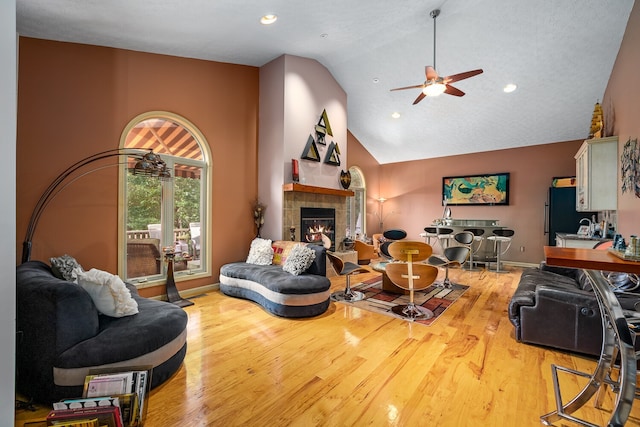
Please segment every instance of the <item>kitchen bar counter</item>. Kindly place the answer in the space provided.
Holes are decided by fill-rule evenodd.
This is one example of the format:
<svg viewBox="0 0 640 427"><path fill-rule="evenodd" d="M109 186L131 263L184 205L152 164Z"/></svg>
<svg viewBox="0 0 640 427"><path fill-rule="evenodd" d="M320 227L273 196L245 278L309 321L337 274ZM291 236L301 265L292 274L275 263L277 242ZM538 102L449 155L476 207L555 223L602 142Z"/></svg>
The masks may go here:
<svg viewBox="0 0 640 427"><path fill-rule="evenodd" d="M541 416L541 422L546 425L552 425L562 419L572 421L582 425L594 425L576 417L575 412L594 399L595 407L602 410L602 399L597 395L610 385L615 395L612 408L607 407L607 411L611 413L607 426L622 426L626 424L636 396L636 386L637 366L635 349L628 319L611 287L598 270L623 272L640 274L640 262L623 260L605 250L591 249L567 248L544 246L546 264L551 265L584 269L590 280L599 306L602 323L603 339L601 354L594 372L590 374L551 364L554 390L556 398L556 410ZM590 379L576 396L570 399L562 399L558 375L559 371ZM615 362L620 367L614 382L609 376Z"/></svg>
<svg viewBox="0 0 640 427"><path fill-rule="evenodd" d="M596 270L622 272L640 274L640 262L624 260L605 250L589 249L566 248L545 246L544 251L546 262L550 265Z"/></svg>
<svg viewBox="0 0 640 427"><path fill-rule="evenodd" d="M499 225L499 220L491 219L462 219L447 218L434 220L431 226L437 226L443 228L448 228L452 229L454 234L466 230L464 229L478 228L484 230L482 243L477 253L474 254L474 262L494 261L496 257L493 243L486 241L487 237L492 235L494 230L506 228L506 227ZM478 243L474 243L474 249L478 247ZM419 235L426 237L424 232Z"/></svg>

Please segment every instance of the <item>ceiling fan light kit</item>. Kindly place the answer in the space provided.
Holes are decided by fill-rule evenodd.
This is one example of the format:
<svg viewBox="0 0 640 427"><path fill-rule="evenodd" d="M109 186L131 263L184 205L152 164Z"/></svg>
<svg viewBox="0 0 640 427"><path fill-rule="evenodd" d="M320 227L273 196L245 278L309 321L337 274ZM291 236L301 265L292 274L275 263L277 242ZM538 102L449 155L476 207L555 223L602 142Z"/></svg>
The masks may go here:
<svg viewBox="0 0 640 427"><path fill-rule="evenodd" d="M428 85L423 88L422 93L427 96L438 96L445 92L447 86L441 83L434 83Z"/></svg>
<svg viewBox="0 0 640 427"><path fill-rule="evenodd" d="M433 66L425 66L425 76L426 80L421 84L391 89L393 91L412 89L421 89L421 92L413 103L415 105L427 96L434 97L444 93L451 95L460 97L465 95L464 92L450 85L451 83L469 78L482 73L483 69L478 69L444 77L439 76L435 69L436 63L436 19L440 13L440 9L436 9L430 12L430 14L434 21L434 46L433 51L434 53Z"/></svg>

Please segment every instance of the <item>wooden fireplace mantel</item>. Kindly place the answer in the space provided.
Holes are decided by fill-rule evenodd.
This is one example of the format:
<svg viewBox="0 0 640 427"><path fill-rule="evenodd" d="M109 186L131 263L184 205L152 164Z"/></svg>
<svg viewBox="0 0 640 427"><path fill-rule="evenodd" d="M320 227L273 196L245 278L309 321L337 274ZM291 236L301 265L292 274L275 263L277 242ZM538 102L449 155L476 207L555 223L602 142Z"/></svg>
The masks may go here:
<svg viewBox="0 0 640 427"><path fill-rule="evenodd" d="M283 185L283 192L297 192L317 194L331 195L345 197L349 197L354 196L354 192L350 190L344 190L313 186L296 183L287 183Z"/></svg>

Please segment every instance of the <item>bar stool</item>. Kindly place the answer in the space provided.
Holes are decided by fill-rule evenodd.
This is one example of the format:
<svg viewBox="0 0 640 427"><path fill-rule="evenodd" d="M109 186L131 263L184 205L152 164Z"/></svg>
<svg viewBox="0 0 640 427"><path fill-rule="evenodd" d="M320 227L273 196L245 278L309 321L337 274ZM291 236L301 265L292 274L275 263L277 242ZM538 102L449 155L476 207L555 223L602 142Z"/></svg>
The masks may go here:
<svg viewBox="0 0 640 427"><path fill-rule="evenodd" d="M471 246L471 250L468 265L466 269L469 271L475 271L479 269L473 264L478 264L474 260L474 255L479 252L483 244L484 240L484 236L485 230L481 228L467 228L462 231L471 232L474 236L474 241ZM478 245L474 247L474 243Z"/></svg>
<svg viewBox="0 0 640 427"><path fill-rule="evenodd" d="M448 246L448 242L453 236L454 230L446 227L433 226L424 228L425 234L425 243L429 244L430 246L435 247L435 242L439 243L440 247L444 250L444 248Z"/></svg>
<svg viewBox="0 0 640 427"><path fill-rule="evenodd" d="M334 301L356 302L364 299L365 297L364 293L358 291L354 291L351 289L350 282L351 275L361 273L370 272L368 269L364 268L357 264L350 262L343 262L343 260L334 254L327 252L329 260L337 274L346 276L346 286L344 291L338 291L331 294L330 298Z"/></svg>
<svg viewBox="0 0 640 427"><path fill-rule="evenodd" d="M511 245L512 241L512 237L515 233L514 230L508 229L497 229L493 231L493 235L487 237L487 240L494 241L494 249L496 256L496 269L491 271L497 273L503 273L508 272L500 269L501 265L501 256L505 254L509 249ZM502 247L502 243L507 243L507 247L503 250Z"/></svg>

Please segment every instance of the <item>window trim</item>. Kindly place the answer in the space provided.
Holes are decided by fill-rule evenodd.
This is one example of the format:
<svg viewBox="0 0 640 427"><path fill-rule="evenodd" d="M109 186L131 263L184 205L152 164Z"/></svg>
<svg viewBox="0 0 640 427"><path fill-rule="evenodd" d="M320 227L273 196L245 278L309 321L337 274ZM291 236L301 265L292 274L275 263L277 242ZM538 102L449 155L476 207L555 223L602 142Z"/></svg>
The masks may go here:
<svg viewBox="0 0 640 427"><path fill-rule="evenodd" d="M203 159L201 183L201 199L204 203L204 207L201 220L201 245L205 257L200 257L202 269L196 273L190 274L186 271L173 273L176 282L212 276L211 246L212 200L211 192L212 184L211 160L210 145L202 132L190 121L184 117L171 112L158 110L150 111L140 114L129 121L121 134L119 147L124 148L127 136L133 127L139 123L148 119L157 118L175 121L191 132L198 142L203 155ZM126 277L126 248L127 238L125 216L127 204L126 199L127 165L124 161L119 168L118 181L118 274L122 277ZM161 277L139 281L130 281L138 288L151 287L166 282L166 276L163 271ZM171 156L172 159L178 159L182 162L190 160Z"/></svg>
<svg viewBox="0 0 640 427"><path fill-rule="evenodd" d="M354 193L354 197L351 197L349 201L350 204L349 211L348 225L353 239L356 233L355 234L357 219L354 215L354 211L355 199L361 191L362 197L362 234L366 236L367 228L367 189L365 176L361 168L357 166L352 166L348 169L352 174L357 173L363 186L356 188L353 184L350 188Z"/></svg>

